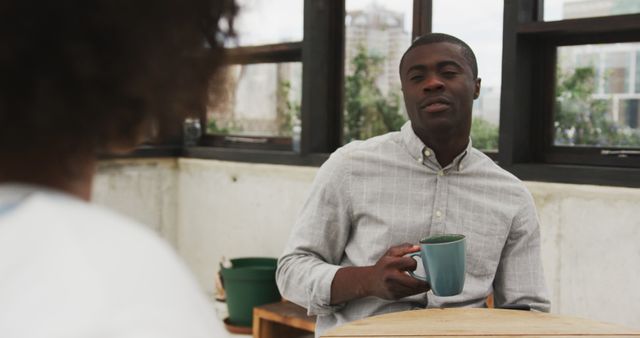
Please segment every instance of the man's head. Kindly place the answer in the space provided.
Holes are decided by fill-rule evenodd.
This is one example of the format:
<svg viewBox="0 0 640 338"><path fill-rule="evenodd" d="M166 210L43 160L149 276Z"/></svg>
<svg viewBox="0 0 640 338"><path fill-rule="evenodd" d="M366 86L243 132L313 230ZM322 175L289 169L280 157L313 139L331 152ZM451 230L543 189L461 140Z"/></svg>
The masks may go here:
<svg viewBox="0 0 640 338"><path fill-rule="evenodd" d="M151 122L161 130L166 125L180 123L187 114L198 114L202 112L211 92L216 90L208 84L223 62L223 41L233 35L233 18L237 9L233 0L141 0L130 1L110 0L70 0L66 1L8 0L0 7L0 150L0 156L14 153L34 158L54 153L58 161L105 152L130 148L141 140L141 133Z"/></svg>
<svg viewBox="0 0 640 338"><path fill-rule="evenodd" d="M469 136L471 123L471 115L473 100L479 96L480 86L476 60L473 52L467 44L455 37L439 33L432 33L420 37L415 40L402 57L400 64L400 75L405 102L408 114L415 132L428 145L433 146L434 140L445 141L466 142Z"/></svg>

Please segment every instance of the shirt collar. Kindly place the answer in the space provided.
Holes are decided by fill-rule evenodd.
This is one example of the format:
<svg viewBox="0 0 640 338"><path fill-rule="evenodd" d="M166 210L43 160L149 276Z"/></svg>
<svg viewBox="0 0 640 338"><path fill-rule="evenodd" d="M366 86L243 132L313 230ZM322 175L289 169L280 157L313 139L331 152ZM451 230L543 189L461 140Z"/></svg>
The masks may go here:
<svg viewBox="0 0 640 338"><path fill-rule="evenodd" d="M430 148L425 145L412 129L410 121L408 121L402 126L401 131L402 139L406 148L410 154L417 162L422 163L428 162L435 165L438 168L442 168L436 159L435 152ZM466 156L472 149L472 142L470 138L466 148L459 154L455 157L451 164L442 169L456 168L457 171L461 171L470 157Z"/></svg>

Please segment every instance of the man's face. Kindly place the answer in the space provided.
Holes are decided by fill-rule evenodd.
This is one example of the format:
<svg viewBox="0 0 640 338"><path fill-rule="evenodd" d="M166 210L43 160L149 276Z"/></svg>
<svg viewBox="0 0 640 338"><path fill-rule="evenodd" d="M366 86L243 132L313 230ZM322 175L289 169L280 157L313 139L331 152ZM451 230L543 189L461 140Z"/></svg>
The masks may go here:
<svg viewBox="0 0 640 338"><path fill-rule="evenodd" d="M442 42L418 46L406 54L400 72L402 87L406 108L414 131L423 140L445 135L452 137L468 139L471 125L471 116L473 100L478 97L480 89L480 79L474 79L471 67L462 54L462 47L451 43Z"/></svg>

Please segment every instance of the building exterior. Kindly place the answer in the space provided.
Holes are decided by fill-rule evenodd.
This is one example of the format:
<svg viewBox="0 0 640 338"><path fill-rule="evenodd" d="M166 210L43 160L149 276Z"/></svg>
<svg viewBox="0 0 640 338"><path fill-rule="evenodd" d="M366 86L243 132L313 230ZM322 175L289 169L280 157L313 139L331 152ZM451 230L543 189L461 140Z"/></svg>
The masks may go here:
<svg viewBox="0 0 640 338"><path fill-rule="evenodd" d="M398 69L400 58L411 42L410 33L405 31L405 23L404 14L387 9L375 3L363 10L350 11L346 14L345 23L345 74L349 75L353 73L351 61L361 47L367 51L369 55L375 55L383 58L382 70L376 81L377 86L384 96L391 91L400 91L400 82Z"/></svg>
<svg viewBox="0 0 640 338"><path fill-rule="evenodd" d="M597 44L559 47L558 52L559 70L569 72L581 67L592 67L595 72L595 89L592 97L596 100L604 100L607 104L611 120L623 128L640 129L640 43L633 42L629 43ZM566 1L563 6L563 19L569 19L635 13L640 12L640 1L632 0L581 0L579 1Z"/></svg>
<svg viewBox="0 0 640 338"><path fill-rule="evenodd" d="M209 132L238 135L271 137L276 136L291 136L293 120L297 114L295 109L299 110L301 99L301 92L302 70L301 63L277 63L273 64L241 65L234 65L227 68L228 89L222 102L215 102L208 111L209 121ZM212 130L210 121L215 121L216 130Z"/></svg>

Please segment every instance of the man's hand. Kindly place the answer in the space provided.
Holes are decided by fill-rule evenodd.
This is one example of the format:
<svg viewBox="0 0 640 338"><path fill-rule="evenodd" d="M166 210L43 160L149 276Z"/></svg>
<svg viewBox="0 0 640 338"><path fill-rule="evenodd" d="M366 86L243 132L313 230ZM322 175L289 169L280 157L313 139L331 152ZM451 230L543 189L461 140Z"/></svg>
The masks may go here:
<svg viewBox="0 0 640 338"><path fill-rule="evenodd" d="M428 291L430 287L428 283L412 277L405 272L408 271L414 271L418 265L413 258L404 255L419 251L421 247L406 243L401 245L390 248L378 261L372 268L371 276L368 279L370 283L368 288L371 295L385 299L393 300L409 296Z"/></svg>
<svg viewBox="0 0 640 338"><path fill-rule="evenodd" d="M331 286L331 304L338 304L352 300L369 296L374 296L385 299L394 300L428 291L430 287L428 283L409 276L406 272L416 270L417 264L414 259L405 255L421 250L418 246L406 243L390 248L373 266L359 267L344 267L337 271Z"/></svg>

